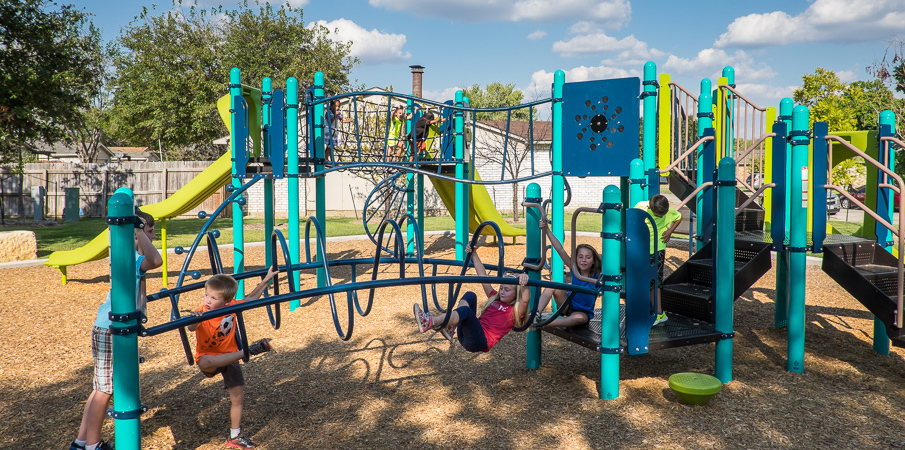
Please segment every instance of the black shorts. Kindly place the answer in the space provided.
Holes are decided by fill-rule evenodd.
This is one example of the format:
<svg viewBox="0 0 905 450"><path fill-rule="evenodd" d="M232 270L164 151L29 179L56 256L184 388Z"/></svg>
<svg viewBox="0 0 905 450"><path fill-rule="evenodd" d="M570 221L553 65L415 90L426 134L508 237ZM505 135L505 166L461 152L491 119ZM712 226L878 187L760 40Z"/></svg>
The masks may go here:
<svg viewBox="0 0 905 450"><path fill-rule="evenodd" d="M202 372L206 377L210 378L218 374L222 374L225 389L238 386L244 386L244 377L240 366L238 362L236 362L226 366L220 367L213 373Z"/></svg>
<svg viewBox="0 0 905 450"><path fill-rule="evenodd" d="M663 250L658 250L656 257L657 257L658 271L658 287L662 286L664 275L665 258L666 254L665 249ZM651 255L652 262L655 255Z"/></svg>

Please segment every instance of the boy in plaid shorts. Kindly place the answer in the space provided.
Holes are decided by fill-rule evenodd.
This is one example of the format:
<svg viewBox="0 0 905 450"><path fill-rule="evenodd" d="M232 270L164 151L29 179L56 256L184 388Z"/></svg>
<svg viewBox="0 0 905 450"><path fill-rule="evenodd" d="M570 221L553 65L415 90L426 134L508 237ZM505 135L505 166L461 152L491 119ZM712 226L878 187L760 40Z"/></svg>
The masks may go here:
<svg viewBox="0 0 905 450"><path fill-rule="evenodd" d="M109 316L111 308L111 296L109 290L105 302L100 306L92 331L92 355L95 363L93 389L87 400L77 438L70 444L70 450L103 450L114 449L111 445L100 439L102 426L113 390L112 343L112 336L109 330L111 323ZM147 271L160 267L163 261L161 255L151 242L155 238L154 219L148 214L137 209L136 214L144 227L135 230L137 288L136 306L143 311L146 303L144 276Z"/></svg>

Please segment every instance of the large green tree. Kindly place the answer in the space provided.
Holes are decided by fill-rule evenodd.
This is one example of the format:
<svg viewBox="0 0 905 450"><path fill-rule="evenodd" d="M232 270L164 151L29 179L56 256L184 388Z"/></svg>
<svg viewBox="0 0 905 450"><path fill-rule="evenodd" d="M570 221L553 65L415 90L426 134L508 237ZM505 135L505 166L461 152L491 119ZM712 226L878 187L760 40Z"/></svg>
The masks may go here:
<svg viewBox="0 0 905 450"><path fill-rule="evenodd" d="M516 106L522 103L524 98L522 91L518 90L513 83L504 84L499 82L494 82L487 85L484 89L478 84L473 85L463 90L463 95L469 99L469 106L477 108L498 108ZM508 115L507 111L497 111L495 112L482 112L477 114L477 120L498 120L503 121L507 120ZM519 108L512 111L512 120L529 120L529 112L528 108ZM537 120L536 113L534 119Z"/></svg>
<svg viewBox="0 0 905 450"><path fill-rule="evenodd" d="M71 6L62 6L43 0L0 0L0 162L22 162L28 160L34 145L41 141L52 144L64 138L67 127L81 120L92 99L98 94L103 67L100 32L90 21L87 14Z"/></svg>
<svg viewBox="0 0 905 450"><path fill-rule="evenodd" d="M325 72L327 89L338 92L349 88L349 73L358 60L348 57L351 43L338 43L330 39L329 31L322 27L306 27L302 11L285 4L276 9L269 4L250 6L245 2L230 11L221 7L206 9L194 5L184 8L175 2L172 8L161 12L145 9L123 32L118 41L120 52L115 58L115 108L117 136L133 145L161 146L168 159L208 159L218 156L212 141L224 135L225 131L216 109L216 101L228 92L229 72L234 66L242 69L242 83L259 86L264 76L272 77L274 89L284 87L287 78L294 76L299 80L301 98L306 86L310 86L315 71Z"/></svg>

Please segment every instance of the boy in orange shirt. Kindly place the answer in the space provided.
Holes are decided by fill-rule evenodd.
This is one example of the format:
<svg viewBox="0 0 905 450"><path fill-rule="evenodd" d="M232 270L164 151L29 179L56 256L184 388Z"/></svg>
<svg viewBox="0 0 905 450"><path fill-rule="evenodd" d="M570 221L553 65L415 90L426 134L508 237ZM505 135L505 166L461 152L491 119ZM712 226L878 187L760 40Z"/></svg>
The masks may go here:
<svg viewBox="0 0 905 450"><path fill-rule="evenodd" d="M221 373L231 401L230 415L231 421L231 429L226 445L233 448L255 448L254 444L241 433L240 425L244 398L244 378L238 361L244 357L244 352L238 348L235 337L235 329L236 317L234 313L187 326L190 331L196 332L197 343L196 348L196 363L203 374L209 378ZM247 301L255 300L261 296L270 281L279 271L272 267L262 280L244 300L234 300L239 285L233 277L224 274L213 275L205 284L205 294L201 306L192 312L192 316L201 316L205 313ZM268 339L261 339L248 347L250 356L271 351L271 347Z"/></svg>

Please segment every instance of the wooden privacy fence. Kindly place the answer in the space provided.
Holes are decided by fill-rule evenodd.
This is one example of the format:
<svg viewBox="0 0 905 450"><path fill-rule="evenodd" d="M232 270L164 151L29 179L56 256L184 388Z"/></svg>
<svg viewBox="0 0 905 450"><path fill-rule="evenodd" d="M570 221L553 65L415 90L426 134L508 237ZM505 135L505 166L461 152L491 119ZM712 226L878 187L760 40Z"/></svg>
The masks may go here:
<svg viewBox="0 0 905 450"><path fill-rule="evenodd" d="M65 193L67 188L79 188L79 207L83 217L106 217L107 200L119 187L127 187L133 190L136 205L145 205L159 202L169 197L210 165L211 161L177 161L173 162L122 162L103 164L61 163L30 163L25 165L24 173L18 175L12 166L0 166L0 204L6 217L34 217L32 187L42 186L45 190L44 205L44 216L50 218L60 218L64 217ZM183 217L196 216L198 211L213 212L227 196L225 186ZM232 208L226 208L222 217L231 217Z"/></svg>

